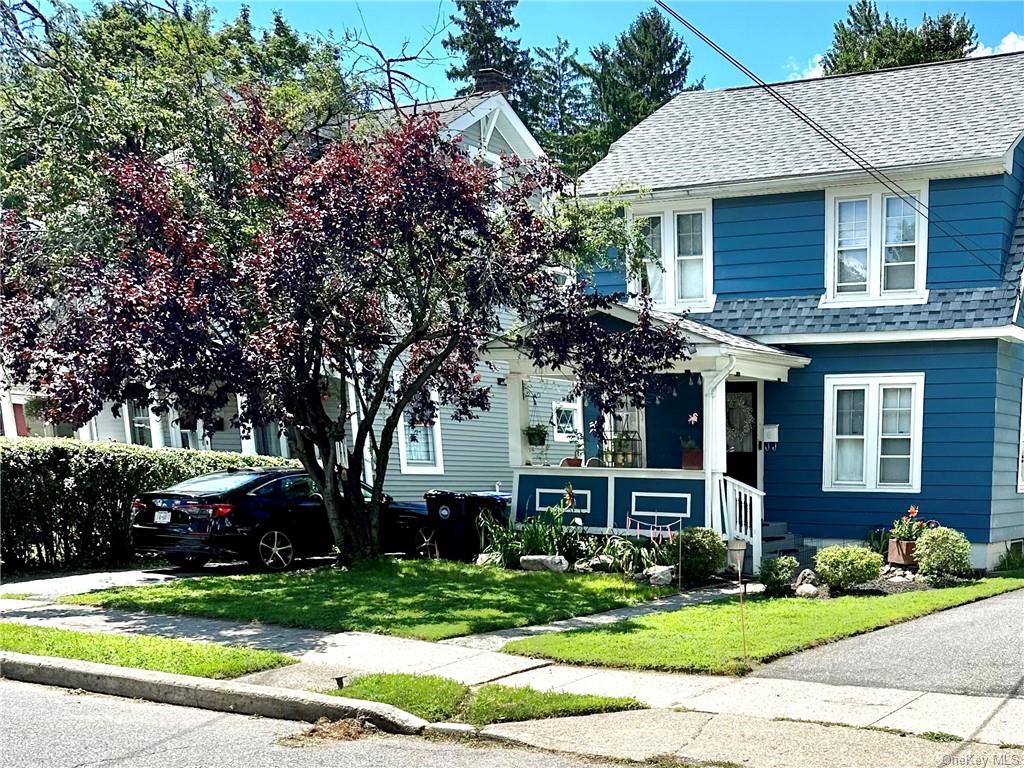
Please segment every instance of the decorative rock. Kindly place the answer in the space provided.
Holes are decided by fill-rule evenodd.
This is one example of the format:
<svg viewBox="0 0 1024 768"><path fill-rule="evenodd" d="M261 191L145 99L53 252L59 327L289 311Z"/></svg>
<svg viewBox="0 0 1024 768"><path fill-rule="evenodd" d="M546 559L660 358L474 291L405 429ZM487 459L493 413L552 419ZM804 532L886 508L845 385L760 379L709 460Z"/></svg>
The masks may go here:
<svg viewBox="0 0 1024 768"><path fill-rule="evenodd" d="M474 562L478 566L501 566L501 557L497 552L480 553Z"/></svg>
<svg viewBox="0 0 1024 768"><path fill-rule="evenodd" d="M818 584L818 578L813 570L809 569L804 569L799 574L795 583L796 587L799 587L806 584L808 585L815 586Z"/></svg>
<svg viewBox="0 0 1024 768"><path fill-rule="evenodd" d="M579 572L590 572L595 571L606 572L614 570L614 559L608 555L602 554L586 559L582 559L575 562L573 570Z"/></svg>
<svg viewBox="0 0 1024 768"><path fill-rule="evenodd" d="M908 579L901 575L894 575L886 579L891 583L904 583L908 581Z"/></svg>
<svg viewBox="0 0 1024 768"><path fill-rule="evenodd" d="M817 597L819 593L819 589L811 583L806 582L796 587L795 594L800 597L811 598Z"/></svg>
<svg viewBox="0 0 1024 768"><path fill-rule="evenodd" d="M520 566L523 570L530 571L538 571L567 572L569 565L565 557L558 555L554 556L538 555L525 555L520 557Z"/></svg>
<svg viewBox="0 0 1024 768"><path fill-rule="evenodd" d="M665 586L671 584L675 577L676 566L651 566L644 571L644 574L649 577L651 586Z"/></svg>

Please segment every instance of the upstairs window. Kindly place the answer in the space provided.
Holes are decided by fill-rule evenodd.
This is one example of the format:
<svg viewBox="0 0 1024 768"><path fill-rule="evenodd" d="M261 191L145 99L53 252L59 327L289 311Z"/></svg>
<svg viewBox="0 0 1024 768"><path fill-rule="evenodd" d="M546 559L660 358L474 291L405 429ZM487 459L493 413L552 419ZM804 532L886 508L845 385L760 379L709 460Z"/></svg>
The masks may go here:
<svg viewBox="0 0 1024 768"><path fill-rule="evenodd" d="M645 288L655 304L670 310L690 309L697 312L705 312L713 309L715 298L713 294L713 265L711 227L711 200L687 201L683 205L653 210L651 205L638 206L637 223L645 237L651 252L640 276L630 287L635 292Z"/></svg>
<svg viewBox="0 0 1024 768"><path fill-rule="evenodd" d="M830 189L826 193L826 293L821 302L823 306L862 306L924 303L927 299L926 283L927 227L923 212L927 203L927 182L920 182L912 185L902 184L910 197L900 195L883 186Z"/></svg>
<svg viewBox="0 0 1024 768"><path fill-rule="evenodd" d="M911 492L920 491L924 381L924 373L907 374L839 375L825 377L825 427L823 485L824 490Z"/></svg>

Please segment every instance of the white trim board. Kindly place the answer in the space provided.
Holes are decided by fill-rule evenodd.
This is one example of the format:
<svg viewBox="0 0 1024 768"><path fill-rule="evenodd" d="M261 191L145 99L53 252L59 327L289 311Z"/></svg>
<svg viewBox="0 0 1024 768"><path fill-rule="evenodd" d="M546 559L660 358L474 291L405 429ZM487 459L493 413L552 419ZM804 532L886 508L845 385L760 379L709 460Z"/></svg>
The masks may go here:
<svg viewBox="0 0 1024 768"><path fill-rule="evenodd" d="M572 508L576 513L587 515L591 510L591 491L587 489L582 489L578 490L574 488L573 495L577 502L576 506ZM553 494L563 498L565 494L565 488L541 488L539 487L535 489L534 498L534 505L535 513L542 509L541 502L541 494ZM580 506L578 498L585 495L586 499L586 506ZM546 505L542 508L546 509L551 505Z"/></svg>
<svg viewBox="0 0 1024 768"><path fill-rule="evenodd" d="M767 344L795 344L802 345L856 343L890 343L912 341L945 341L969 339L1000 339L1008 341L1024 343L1024 328L1013 325L974 328L952 329L924 329L918 330L821 333L764 334L751 336L758 341Z"/></svg>
<svg viewBox="0 0 1024 768"><path fill-rule="evenodd" d="M688 493L644 491L633 491L631 494L630 517L652 517L656 519L663 517L667 518L686 519L691 518L692 494ZM637 509L637 500L642 497L651 498L680 499L685 501L684 508L686 512L657 512Z"/></svg>

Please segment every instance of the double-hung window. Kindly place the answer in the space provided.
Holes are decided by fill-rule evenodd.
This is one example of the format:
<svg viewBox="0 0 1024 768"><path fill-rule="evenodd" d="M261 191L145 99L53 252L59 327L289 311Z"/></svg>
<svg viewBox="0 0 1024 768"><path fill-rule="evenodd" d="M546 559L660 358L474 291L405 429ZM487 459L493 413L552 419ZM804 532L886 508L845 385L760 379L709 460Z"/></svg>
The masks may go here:
<svg viewBox="0 0 1024 768"><path fill-rule="evenodd" d="M444 474L443 451L440 418L440 413L435 414L431 424L414 420L411 413L406 412L398 424L398 436L400 471L404 474Z"/></svg>
<svg viewBox="0 0 1024 768"><path fill-rule="evenodd" d="M921 479L924 373L899 374L825 376L824 410L823 489L835 491L920 492Z"/></svg>
<svg viewBox="0 0 1024 768"><path fill-rule="evenodd" d="M823 306L863 306L924 303L927 299L926 283L927 223L924 213L927 205L927 182L917 182L892 190L882 186L831 189L826 191L826 292L821 301Z"/></svg>
<svg viewBox="0 0 1024 768"><path fill-rule="evenodd" d="M644 205L635 211L637 224L649 247L647 258L640 273L630 286L635 291L645 290L656 305L669 310L691 310L704 313L713 309L715 300L713 293L712 210L711 200L693 201L671 207Z"/></svg>

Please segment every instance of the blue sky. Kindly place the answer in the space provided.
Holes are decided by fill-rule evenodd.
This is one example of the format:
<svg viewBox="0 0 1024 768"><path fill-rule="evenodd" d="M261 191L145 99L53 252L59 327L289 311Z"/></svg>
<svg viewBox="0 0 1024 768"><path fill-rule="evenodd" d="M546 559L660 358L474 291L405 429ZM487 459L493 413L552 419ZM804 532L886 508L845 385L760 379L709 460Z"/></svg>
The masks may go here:
<svg viewBox="0 0 1024 768"><path fill-rule="evenodd" d="M834 22L845 16L848 2L748 2L675 0L673 7L768 82L814 73L815 58L829 47ZM281 9L292 24L306 33L317 34L332 30L339 36L345 28L364 29L377 45L389 53L397 53L406 41L419 47L439 22L445 25L454 9L454 2L393 0L311 0L299 2L249 0L254 23L266 24L275 9ZM615 0L522 0L515 12L521 27L514 33L529 46L549 46L561 35L584 54L592 45L611 40L652 3ZM879 2L880 9L917 23L925 12L933 16L949 11L966 13L978 28L979 38L987 53L1024 49L1024 4L1023 0L963 2L954 3L932 2ZM683 31L693 54L691 77L705 76L708 88L747 84L741 74L704 45ZM455 88L445 79L443 62L419 70L418 75L432 90L421 98L449 96ZM235 16L242 2L211 2L220 20ZM437 57L447 56L437 37L430 49Z"/></svg>

